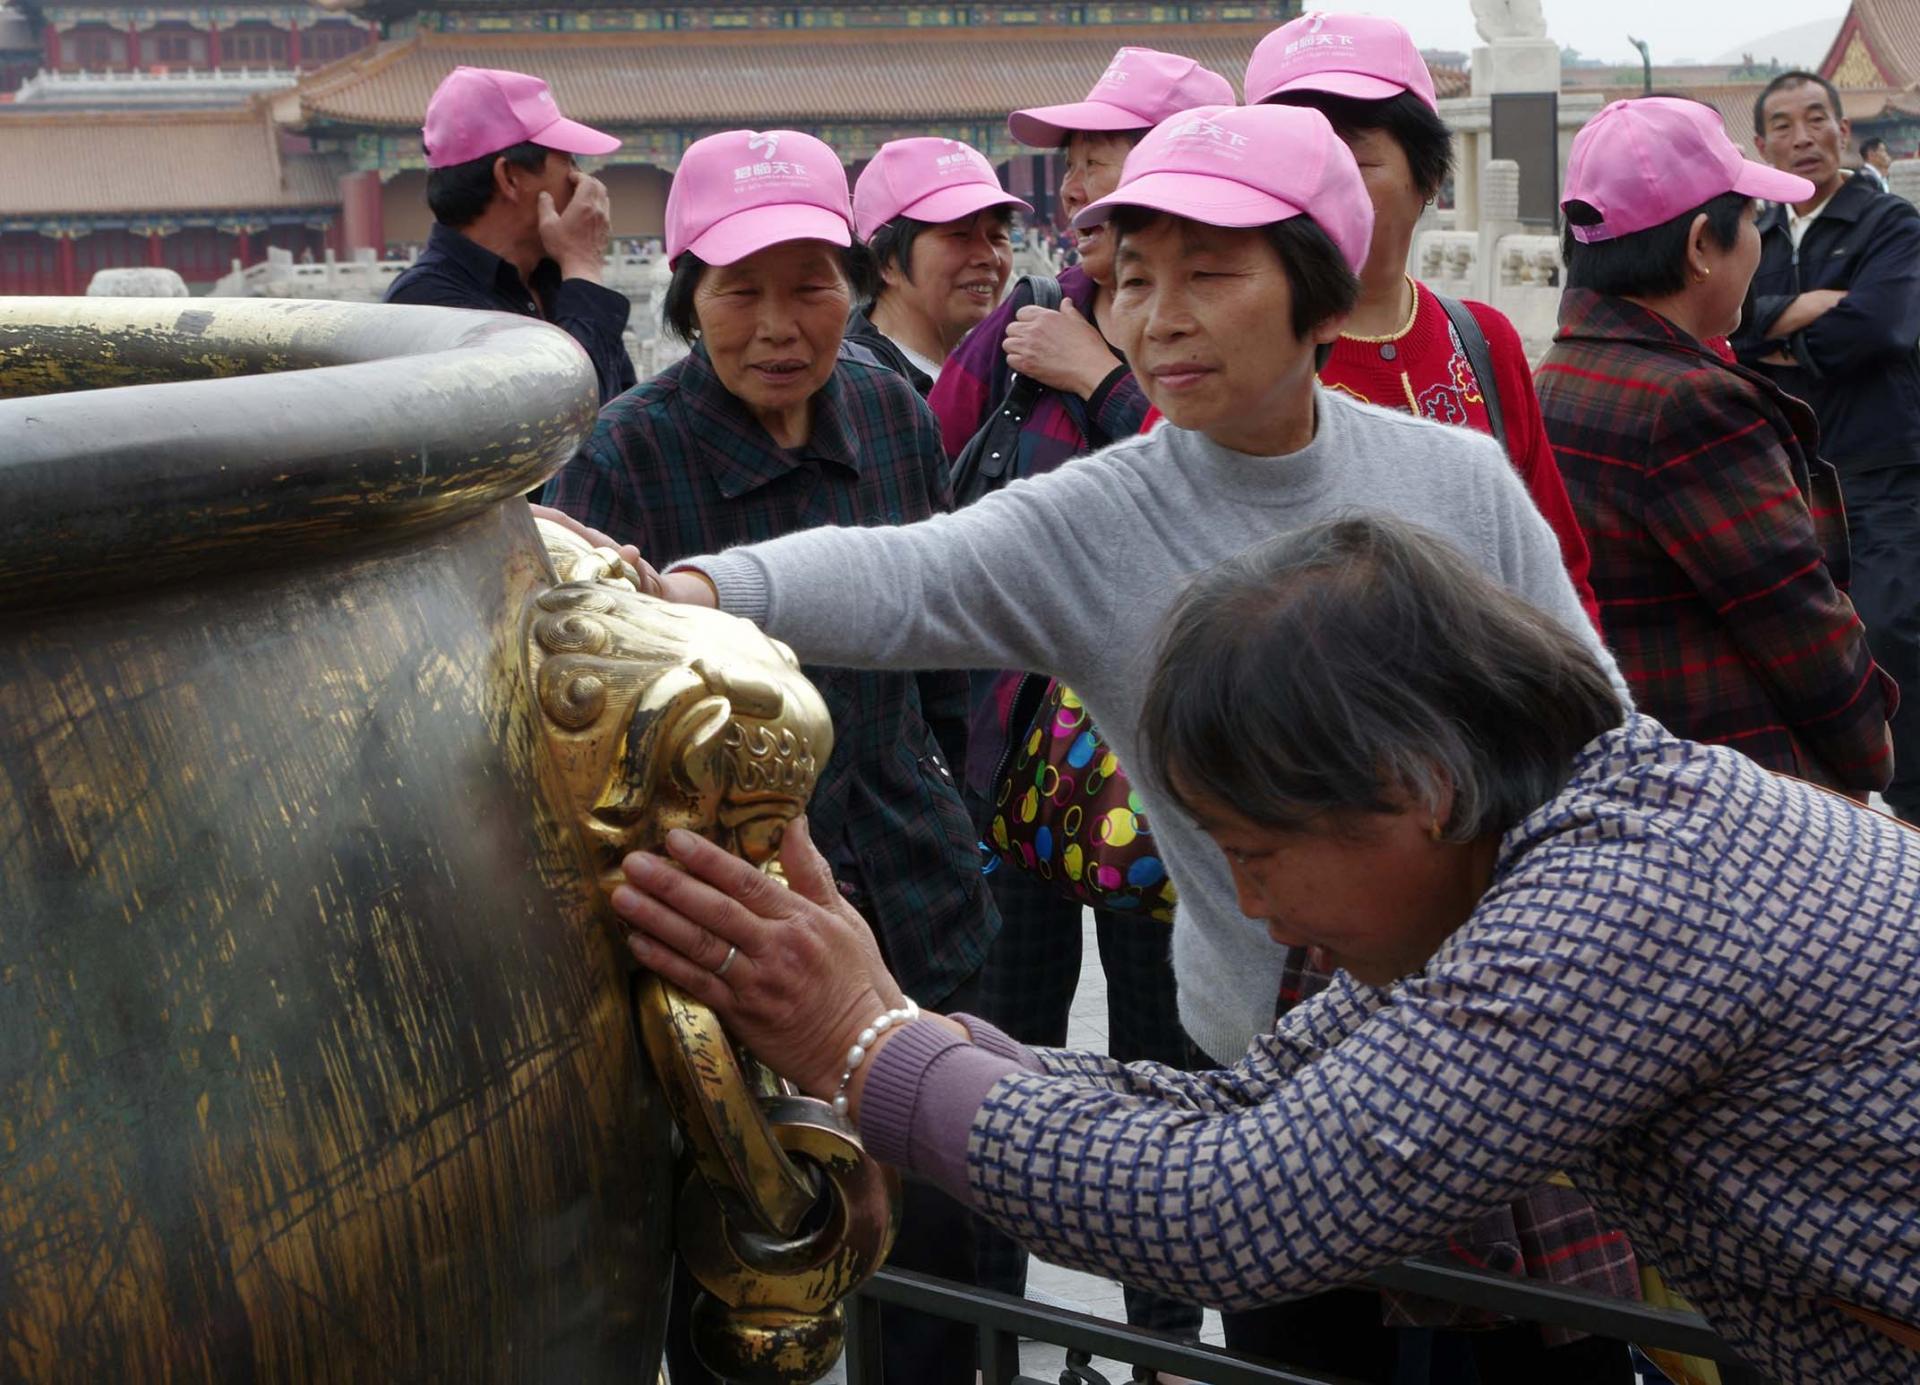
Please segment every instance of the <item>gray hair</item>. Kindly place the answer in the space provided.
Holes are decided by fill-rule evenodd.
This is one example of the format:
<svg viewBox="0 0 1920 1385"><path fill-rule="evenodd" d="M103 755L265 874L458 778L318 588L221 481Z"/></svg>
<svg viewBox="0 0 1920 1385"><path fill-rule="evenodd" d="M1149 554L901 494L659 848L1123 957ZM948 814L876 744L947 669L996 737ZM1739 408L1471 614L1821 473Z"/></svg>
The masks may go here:
<svg viewBox="0 0 1920 1385"><path fill-rule="evenodd" d="M1574 634L1474 568L1445 538L1386 516L1330 520L1277 537L1196 577L1166 620L1141 720L1154 774L1188 812L1201 798L1225 805L1252 822L1282 831L1301 830L1323 816L1392 811L1411 802L1436 813L1451 790L1442 832L1456 842L1503 833L1564 787L1579 749L1624 721L1624 708L1596 658Z"/></svg>

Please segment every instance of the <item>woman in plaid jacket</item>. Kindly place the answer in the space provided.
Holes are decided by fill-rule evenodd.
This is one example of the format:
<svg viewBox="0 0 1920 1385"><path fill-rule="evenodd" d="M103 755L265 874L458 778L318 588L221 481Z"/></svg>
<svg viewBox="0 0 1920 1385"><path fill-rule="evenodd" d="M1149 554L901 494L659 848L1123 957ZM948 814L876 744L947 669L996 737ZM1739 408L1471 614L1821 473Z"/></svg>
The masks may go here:
<svg viewBox="0 0 1920 1385"><path fill-rule="evenodd" d="M1886 723L1899 692L1872 659L1861 622L1845 592L1849 549L1837 474L1820 456L1812 410L1756 372L1730 364L1704 343L1735 328L1759 255L1755 196L1794 202L1811 184L1739 157L1712 110L1684 99L1648 98L1612 104L1580 133L1570 160L1565 196L1567 281L1557 337L1536 378L1548 434L1593 553L1592 580L1611 645L1640 709L1685 738L1733 747L1765 766L1861 796L1888 783L1893 763Z"/></svg>

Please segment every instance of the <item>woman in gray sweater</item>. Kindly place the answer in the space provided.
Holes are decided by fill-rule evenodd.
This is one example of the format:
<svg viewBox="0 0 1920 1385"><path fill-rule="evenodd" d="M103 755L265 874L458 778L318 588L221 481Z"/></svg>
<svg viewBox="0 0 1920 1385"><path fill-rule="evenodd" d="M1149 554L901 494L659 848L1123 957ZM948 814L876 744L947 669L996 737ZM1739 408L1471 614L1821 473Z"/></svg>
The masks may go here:
<svg viewBox="0 0 1920 1385"><path fill-rule="evenodd" d="M1121 239L1116 297L1123 349L1168 425L1050 474L1012 485L959 512L896 528L818 528L683 563L660 580L662 596L720 607L753 620L811 662L858 667L1033 668L1071 685L1134 778L1180 898L1174 941L1182 1023L1217 1060L1243 1053L1247 1035L1270 1029L1286 954L1243 918L1225 860L1155 783L1138 727L1153 633L1188 577L1286 530L1350 512L1376 509L1414 520L1453 541L1478 567L1568 626L1618 678L1574 595L1556 540L1492 439L1352 402L1316 386L1316 359L1337 337L1369 244L1371 209L1350 151L1317 111L1281 107L1207 107L1163 122L1135 150L1120 188L1081 216L1114 220Z"/></svg>

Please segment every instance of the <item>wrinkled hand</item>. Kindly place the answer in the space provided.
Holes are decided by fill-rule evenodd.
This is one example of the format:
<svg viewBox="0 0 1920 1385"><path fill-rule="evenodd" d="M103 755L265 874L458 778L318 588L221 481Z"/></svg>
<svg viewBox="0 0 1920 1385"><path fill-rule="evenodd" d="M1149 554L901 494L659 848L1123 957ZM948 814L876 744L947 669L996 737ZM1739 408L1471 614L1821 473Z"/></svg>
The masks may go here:
<svg viewBox="0 0 1920 1385"><path fill-rule="evenodd" d="M666 580L652 567L644 561L638 548L631 544L623 544L602 532L588 526L562 511L534 503L530 508L534 517L558 525L579 537L595 549L606 549L617 553L631 568L636 585L645 594L666 599Z"/></svg>
<svg viewBox="0 0 1920 1385"><path fill-rule="evenodd" d="M570 175L572 194L565 212L557 211L552 195L541 192L538 203L539 233L545 253L558 264L563 279L577 278L599 283L602 279L605 256L610 242L610 200L603 182L575 168Z"/></svg>
<svg viewBox="0 0 1920 1385"><path fill-rule="evenodd" d="M666 845L670 858L635 851L623 863L628 883L612 892L613 911L634 929L628 943L638 961L714 1010L761 1061L814 1097L830 1098L837 1088L848 1048L875 1016L905 1003L863 918L841 897L825 860L811 842L803 817L786 829L780 856L788 887L688 830L670 832ZM715 976L731 945L739 950L723 976Z"/></svg>
<svg viewBox="0 0 1920 1385"><path fill-rule="evenodd" d="M1769 339L1779 339L1789 337L1809 326L1848 297L1846 290L1821 289L1802 292L1785 309L1766 334Z"/></svg>
<svg viewBox="0 0 1920 1385"><path fill-rule="evenodd" d="M1020 309L1004 336L1004 352L1010 368L1050 388L1071 392L1086 400L1120 363L1095 327L1084 318L1070 299L1057 310L1030 305Z"/></svg>

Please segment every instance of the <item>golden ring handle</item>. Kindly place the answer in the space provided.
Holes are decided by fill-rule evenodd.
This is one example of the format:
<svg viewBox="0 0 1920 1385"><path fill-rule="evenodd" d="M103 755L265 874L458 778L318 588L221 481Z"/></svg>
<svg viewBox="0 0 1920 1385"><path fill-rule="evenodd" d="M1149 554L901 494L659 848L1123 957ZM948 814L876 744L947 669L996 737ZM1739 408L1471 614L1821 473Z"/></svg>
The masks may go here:
<svg viewBox="0 0 1920 1385"><path fill-rule="evenodd" d="M815 1179L789 1159L767 1118L717 1014L652 973L641 977L636 1004L643 1040L675 1116L690 1145L695 1167L732 1220L777 1238L795 1236L819 1194Z"/></svg>
<svg viewBox="0 0 1920 1385"><path fill-rule="evenodd" d="M805 1096L762 1097L759 1104L785 1152L822 1174L826 1188L801 1234L768 1238L729 1219L710 1180L692 1174L684 1181L678 1204L676 1240L689 1272L705 1291L732 1308L807 1314L826 1314L884 1263L898 1226L898 1173L867 1156L858 1138L828 1104Z"/></svg>

